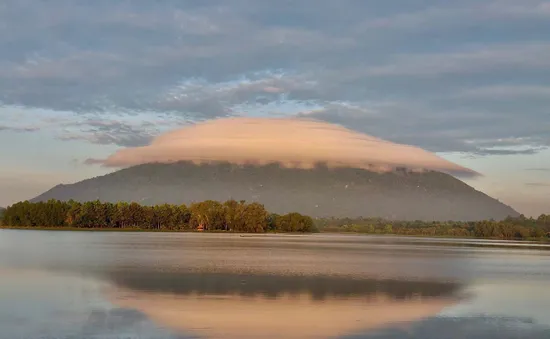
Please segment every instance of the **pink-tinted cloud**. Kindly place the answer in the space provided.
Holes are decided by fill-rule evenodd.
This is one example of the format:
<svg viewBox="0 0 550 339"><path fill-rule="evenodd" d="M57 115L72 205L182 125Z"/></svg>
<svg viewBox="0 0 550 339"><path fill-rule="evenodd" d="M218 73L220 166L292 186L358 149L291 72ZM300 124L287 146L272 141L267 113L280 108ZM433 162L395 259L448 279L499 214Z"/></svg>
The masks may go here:
<svg viewBox="0 0 550 339"><path fill-rule="evenodd" d="M379 139L365 134L358 133L337 125L306 119L252 118L225 118L200 123L170 132L155 138L149 146L122 149L101 162L108 167L123 167L149 163L168 163L180 161L192 161L197 163L210 162L229 162L239 164L253 163L257 164L280 163L286 166L309 168L321 162L334 167L352 167L383 171L391 170L397 167L404 167L414 170L435 170L464 175L478 175L474 171L443 159L434 154L413 146L398 144ZM87 163L99 163L96 159Z"/></svg>

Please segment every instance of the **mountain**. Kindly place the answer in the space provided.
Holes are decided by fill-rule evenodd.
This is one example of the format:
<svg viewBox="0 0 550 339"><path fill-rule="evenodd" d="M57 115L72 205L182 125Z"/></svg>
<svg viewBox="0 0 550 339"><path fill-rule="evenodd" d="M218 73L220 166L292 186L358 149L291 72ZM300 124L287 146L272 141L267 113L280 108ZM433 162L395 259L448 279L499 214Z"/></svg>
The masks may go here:
<svg viewBox="0 0 550 339"><path fill-rule="evenodd" d="M315 217L377 217L404 220L466 220L497 219L519 215L516 211L448 174L432 171L419 173L400 169L391 172L379 173L353 168L329 168L321 165L311 169L285 168L275 164L262 166L241 166L224 163L196 165L188 161L169 164L144 164L124 169L102 176L67 185L59 185L32 200L36 202L50 199L88 201L97 199L111 202L126 201L149 205L165 203L188 204L194 201L213 200L224 201L231 198L238 200L259 201L271 212L280 213L295 211Z"/></svg>

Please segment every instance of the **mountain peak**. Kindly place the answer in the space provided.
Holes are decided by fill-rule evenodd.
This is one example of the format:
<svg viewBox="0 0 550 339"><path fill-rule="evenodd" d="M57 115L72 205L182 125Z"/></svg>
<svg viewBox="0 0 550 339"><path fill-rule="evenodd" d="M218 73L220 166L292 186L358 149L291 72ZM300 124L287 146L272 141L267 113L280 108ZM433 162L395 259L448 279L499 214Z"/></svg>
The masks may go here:
<svg viewBox="0 0 550 339"><path fill-rule="evenodd" d="M416 172L401 168L388 172L374 172L364 169L348 167L332 168L321 165L309 169L299 168L287 168L278 164L260 165L238 165L226 163L195 164L191 162L179 162L170 164L152 163L126 168L100 177L89 179L70 185L58 185L32 201L44 201L50 199L85 201L96 200L115 202L122 201L150 204L174 203L179 204L207 200L224 201L230 199L256 201L264 204L269 211L277 213L299 212L315 217L375 217L405 220L466 220L499 219L520 215L516 211L448 174L435 171Z"/></svg>

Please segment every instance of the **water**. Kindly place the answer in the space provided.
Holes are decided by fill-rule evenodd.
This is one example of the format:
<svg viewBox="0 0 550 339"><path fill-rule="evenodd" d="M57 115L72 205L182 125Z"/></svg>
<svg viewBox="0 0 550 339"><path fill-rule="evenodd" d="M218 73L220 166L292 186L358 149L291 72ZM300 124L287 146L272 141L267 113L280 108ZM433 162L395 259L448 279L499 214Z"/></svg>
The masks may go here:
<svg viewBox="0 0 550 339"><path fill-rule="evenodd" d="M547 291L550 281L550 246L498 241L380 237L345 235L251 235L148 233L68 232L0 230L0 339L55 338L156 338L377 338L437 339L452 338L550 338L550 295Z"/></svg>

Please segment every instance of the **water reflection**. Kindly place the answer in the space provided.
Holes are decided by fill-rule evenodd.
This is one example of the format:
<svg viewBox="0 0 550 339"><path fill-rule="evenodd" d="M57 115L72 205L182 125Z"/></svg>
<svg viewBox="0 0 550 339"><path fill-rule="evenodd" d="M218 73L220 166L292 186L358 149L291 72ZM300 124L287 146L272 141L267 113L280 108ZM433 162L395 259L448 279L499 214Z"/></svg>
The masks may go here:
<svg viewBox="0 0 550 339"><path fill-rule="evenodd" d="M108 276L118 287L110 292L111 301L120 306L139 310L157 322L175 329L193 333L208 338L314 338L331 337L400 322L408 322L434 315L455 300L459 285L455 283L364 279L320 276L264 275L199 272L141 272L116 271Z"/></svg>
<svg viewBox="0 0 550 339"><path fill-rule="evenodd" d="M474 317L455 318L449 318L437 317L429 318L413 323L408 327L395 326L369 332L351 335L342 337L342 339L546 339L550 338L550 328L546 326L534 323L530 319L516 318L478 316Z"/></svg>
<svg viewBox="0 0 550 339"><path fill-rule="evenodd" d="M209 272L196 273L190 272L147 272L115 271L108 275L109 279L118 285L131 289L146 292L158 292L185 295L193 294L200 295L233 295L253 297L258 296L266 298L277 298L283 295L309 295L313 300L320 301L331 298L356 298L369 299L370 297L384 295L391 299L403 300L412 298L447 297L453 296L459 289L460 285L456 283L429 281L411 281L382 279L355 279L343 277L278 275L240 274Z"/></svg>
<svg viewBox="0 0 550 339"><path fill-rule="evenodd" d="M200 289L204 294L191 293L177 294L116 288L111 294L111 300L119 306L139 310L158 323L174 329L208 338L329 338L400 322L410 322L434 315L453 302L450 298L418 298L395 299L384 293L368 295L368 299L364 299L359 295L338 298L327 294L321 299L313 299L310 294L303 292L296 294L279 294L275 297L268 297L262 294L244 296L240 294L220 294L220 290L214 288L212 294L206 292L211 288Z"/></svg>
<svg viewBox="0 0 550 339"><path fill-rule="evenodd" d="M246 298L235 296L183 296L167 294L129 291L118 291L117 297L111 299L118 305L139 310L158 323L174 329L193 333L205 338L329 338L404 321L413 321L434 315L451 302L443 300L417 301L419 300L395 301L386 299L372 300L368 303L352 299L325 299L323 303L312 302L307 296L284 296L274 299L260 297Z"/></svg>
<svg viewBox="0 0 550 339"><path fill-rule="evenodd" d="M107 301L104 292L108 285L100 281L71 275L57 274L36 270L4 269L0 268L0 339L7 339L118 339L122 338L173 339L190 338L184 334L177 334L159 327L144 314L135 309L118 307Z"/></svg>
<svg viewBox="0 0 550 339"><path fill-rule="evenodd" d="M340 337L382 339L453 338L548 338L550 294L546 293L550 275L550 252L529 249L462 247L466 241L354 236L277 236L245 237L209 234L141 234L62 232L0 231L0 338L104 339L125 338L271 338L306 337L319 338Z"/></svg>

